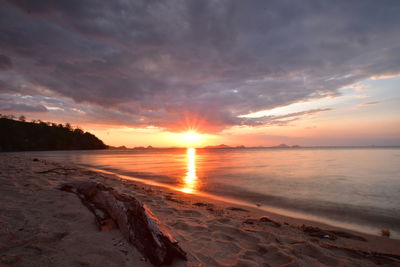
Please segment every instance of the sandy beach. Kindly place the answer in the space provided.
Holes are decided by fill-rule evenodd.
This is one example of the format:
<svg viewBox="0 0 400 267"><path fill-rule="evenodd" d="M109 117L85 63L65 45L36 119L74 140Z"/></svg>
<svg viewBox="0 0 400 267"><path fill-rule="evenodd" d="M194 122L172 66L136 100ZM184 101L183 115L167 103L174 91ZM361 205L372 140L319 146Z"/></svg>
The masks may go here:
<svg viewBox="0 0 400 267"><path fill-rule="evenodd" d="M95 226L93 214L81 202L75 194L61 191L57 189L63 183L79 181L94 181L112 187L119 192L136 197L146 204L179 242L180 246L187 252L188 261L179 260L173 261L173 266L377 266L400 266L400 240L358 233L312 222L295 219L251 208L162 188L125 180L113 175L96 172L66 163L61 164L28 157L0 154L0 266L153 266L147 259L122 237L118 229L102 232Z"/></svg>

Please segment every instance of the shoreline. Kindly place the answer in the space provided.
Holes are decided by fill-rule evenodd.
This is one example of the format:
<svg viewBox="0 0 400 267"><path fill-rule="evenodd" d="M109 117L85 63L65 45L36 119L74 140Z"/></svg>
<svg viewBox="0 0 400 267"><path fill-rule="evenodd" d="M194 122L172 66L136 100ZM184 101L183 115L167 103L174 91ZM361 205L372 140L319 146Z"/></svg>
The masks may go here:
<svg viewBox="0 0 400 267"><path fill-rule="evenodd" d="M0 262L4 265L22 266L28 262L42 263L40 265L78 265L85 262L92 266L126 266L130 265L143 266L151 266L134 248L121 238L117 229L106 233L100 232L95 228L93 217L74 195L56 190L58 185L65 182L91 180L110 186L122 193L133 195L146 204L175 237L189 256L188 262L174 262L173 266L242 266L291 264L304 265L335 265L342 264L371 266L380 263L387 263L400 266L400 240L360 233L320 223L288 217L252 207L221 201L119 178L115 175L98 172L68 163L62 164L45 160L34 161L29 156L21 156L0 154L0 201L5 204L0 213L0 249L1 255ZM335 240L316 234L310 236L310 227L317 227L334 235L332 231L346 233L347 237L337 235Z"/></svg>
<svg viewBox="0 0 400 267"><path fill-rule="evenodd" d="M210 193L202 192L198 192L194 193L187 193L195 197L205 198L211 201L230 203L232 205L237 205L252 209L260 210L269 214L272 216L283 218L287 220L306 222L308 224L318 225L324 227L332 227L369 235L376 236L380 236L380 230L383 228L377 228L370 226L364 226L355 222L341 222L337 220L311 214L304 214L304 213L286 209L277 207L259 206L257 204L236 199L226 196L218 196ZM158 187L161 189L166 188L167 190L171 190L175 192L182 193L182 188L175 186L166 184L152 180L147 180L140 178L94 167L84 166L84 168L97 172L115 176L121 179L141 183L150 186ZM393 231L390 228L391 232L391 239L400 239L400 233Z"/></svg>
<svg viewBox="0 0 400 267"><path fill-rule="evenodd" d="M97 171L108 172L141 182L179 190L188 185L187 181L193 181L194 185L190 185L192 193L211 198L217 197L221 200L252 207L257 207L267 211L305 220L318 222L351 230L374 235L381 235L381 229L389 229L392 238L400 239L400 217L398 216L397 193L395 189L399 184L396 178L398 173L395 158L391 157L392 161L384 166L371 164L369 168L361 165L353 166L348 159L337 162L331 166L330 155L323 151L317 152L323 154L325 160L311 161L308 152L304 155L308 160L295 161L301 165L296 168L296 164L284 164L285 168L281 169L276 161L268 163L264 162L259 166L253 166L248 157L244 159L245 164L225 171L227 162L218 167L207 165L207 159L218 155L213 152L196 152L195 167L199 177L187 179L188 157L186 152L167 152L174 156L146 161L146 154L138 153L138 161L132 165L124 157L136 157L134 153L124 150L118 152L111 151L95 152L90 151L50 152L39 153L31 152L13 154L41 157L59 162L70 162L79 166ZM229 161L241 163L241 160L236 160L234 154L228 153ZM172 169L163 163L166 158L171 165ZM334 158L339 158L344 153L334 154ZM322 166L328 168L326 172L321 171ZM159 154L150 151L150 156ZM311 165L304 169L305 162ZM331 167L336 164L342 168ZM369 154L369 160L375 158ZM112 158L115 153L116 163ZM241 181L249 181L248 185ZM274 170L275 165L279 170ZM395 153L389 152L395 157Z"/></svg>

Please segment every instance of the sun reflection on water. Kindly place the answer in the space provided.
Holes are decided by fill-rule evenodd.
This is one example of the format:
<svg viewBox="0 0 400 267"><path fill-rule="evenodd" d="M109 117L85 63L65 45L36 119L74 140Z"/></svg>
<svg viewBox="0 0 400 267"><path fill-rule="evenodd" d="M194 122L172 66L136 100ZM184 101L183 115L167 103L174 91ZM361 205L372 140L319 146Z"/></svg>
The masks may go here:
<svg viewBox="0 0 400 267"><path fill-rule="evenodd" d="M187 193L194 193L197 184L196 165L196 149L194 148L187 148L187 170L186 175L183 180L184 183L182 188L181 191Z"/></svg>

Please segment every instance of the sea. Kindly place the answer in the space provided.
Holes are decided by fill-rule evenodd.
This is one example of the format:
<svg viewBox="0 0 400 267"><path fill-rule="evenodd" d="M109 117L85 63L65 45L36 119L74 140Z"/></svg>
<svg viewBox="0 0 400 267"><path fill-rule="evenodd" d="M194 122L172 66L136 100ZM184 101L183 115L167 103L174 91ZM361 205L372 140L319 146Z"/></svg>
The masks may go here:
<svg viewBox="0 0 400 267"><path fill-rule="evenodd" d="M400 238L400 147L372 148L345 148L235 148L207 149L201 148L101 150L81 151L18 152L26 155L59 162L67 162L105 172L117 174L123 179L129 179L171 188L190 194L197 194L242 204L292 217L314 221L367 233L379 235L382 228L389 229L393 238Z"/></svg>

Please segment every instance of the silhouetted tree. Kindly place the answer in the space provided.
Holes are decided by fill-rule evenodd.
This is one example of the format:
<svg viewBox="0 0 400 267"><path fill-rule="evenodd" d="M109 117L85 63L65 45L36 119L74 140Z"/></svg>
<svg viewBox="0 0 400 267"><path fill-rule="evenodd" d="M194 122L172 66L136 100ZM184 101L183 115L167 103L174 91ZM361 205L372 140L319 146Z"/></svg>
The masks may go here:
<svg viewBox="0 0 400 267"><path fill-rule="evenodd" d="M66 123L65 125L65 129L66 128L71 131L72 130L72 126L68 123Z"/></svg>
<svg viewBox="0 0 400 267"><path fill-rule="evenodd" d="M77 127L74 131L74 133L80 134L84 134L83 130Z"/></svg>

